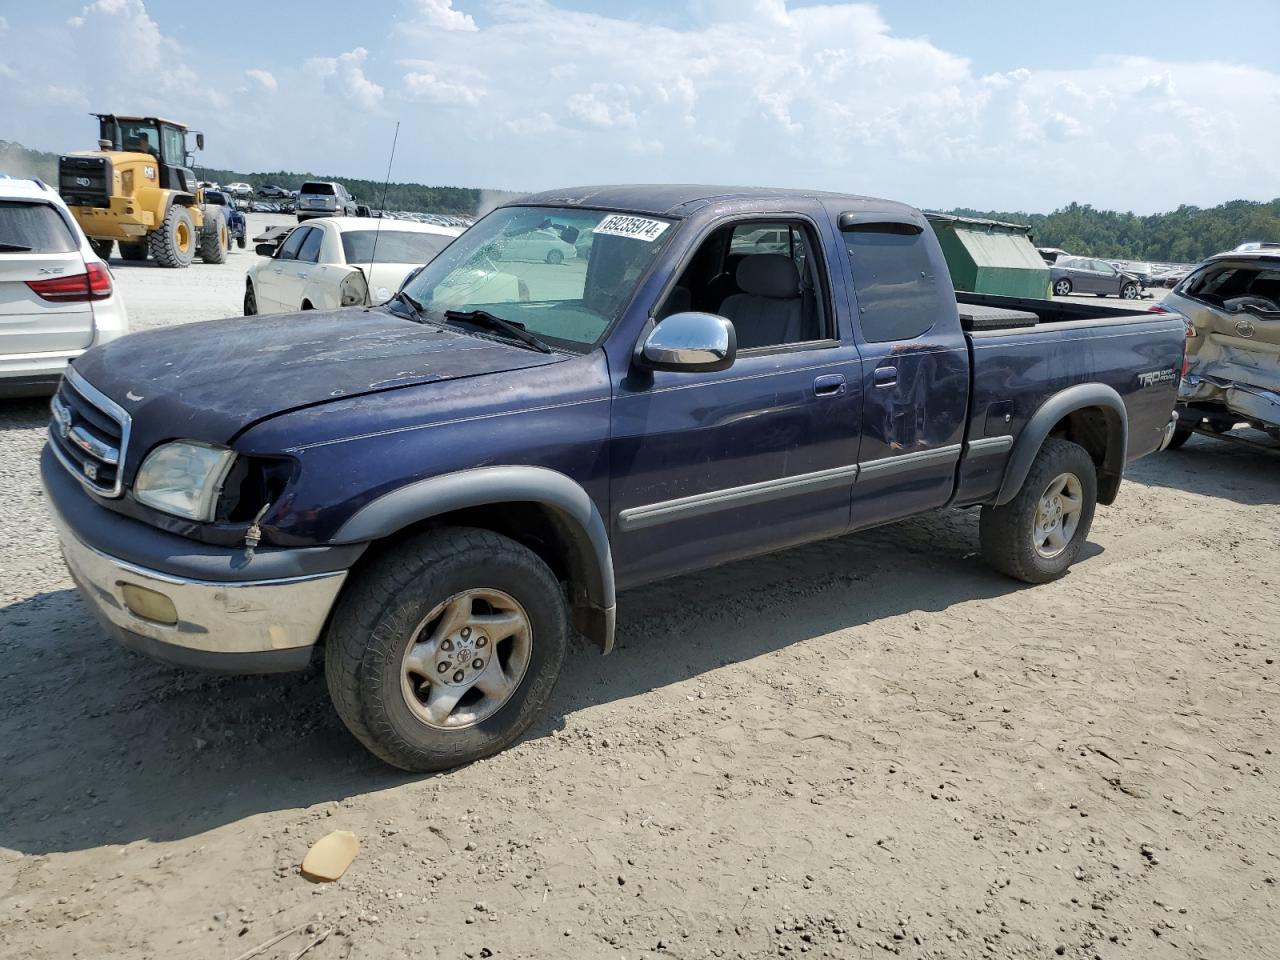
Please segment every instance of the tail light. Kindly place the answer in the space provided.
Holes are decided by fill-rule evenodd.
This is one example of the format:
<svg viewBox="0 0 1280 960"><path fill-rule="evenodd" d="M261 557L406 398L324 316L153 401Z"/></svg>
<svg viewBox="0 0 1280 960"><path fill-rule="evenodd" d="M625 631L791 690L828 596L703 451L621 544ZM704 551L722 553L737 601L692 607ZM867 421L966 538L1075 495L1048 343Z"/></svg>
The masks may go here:
<svg viewBox="0 0 1280 960"><path fill-rule="evenodd" d="M105 264L95 262L87 264L87 269L85 273L27 282L27 286L44 300L52 302L80 302L102 300L111 296L113 292L111 276Z"/></svg>
<svg viewBox="0 0 1280 960"><path fill-rule="evenodd" d="M1184 323L1185 335L1183 346L1183 356L1181 372L1182 377L1185 378L1189 369L1188 340L1199 336L1191 322L1187 318L1182 317ZM1173 316L1182 316L1176 312L1160 304L1156 304L1148 308L1148 312Z"/></svg>

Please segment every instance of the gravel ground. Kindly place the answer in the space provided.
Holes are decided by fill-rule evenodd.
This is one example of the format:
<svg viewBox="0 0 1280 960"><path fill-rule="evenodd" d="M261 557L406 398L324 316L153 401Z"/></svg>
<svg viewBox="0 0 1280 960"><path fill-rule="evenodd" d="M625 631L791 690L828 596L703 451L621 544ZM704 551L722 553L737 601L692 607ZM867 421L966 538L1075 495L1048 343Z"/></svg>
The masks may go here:
<svg viewBox="0 0 1280 960"><path fill-rule="evenodd" d="M226 679L176 671L119 650L103 638L63 569L36 478L46 406L37 400L0 403L0 887L0 956L32 958L237 957L278 933L311 923L260 956L283 960L332 929L307 959L410 957L1053 957L1268 958L1280 951L1277 733L1280 617L1275 605L1280 492L1275 459L1197 437L1183 449L1136 463L1115 507L1100 509L1085 559L1063 581L1031 589L988 572L977 558L977 514L946 512L629 592L620 599L618 652L606 659L582 647L573 652L548 717L506 754L441 776L405 777L371 760L331 714L319 675ZM245 253L223 267L118 270L136 328L238 312ZM310 885L296 869L309 845L334 828L356 832L361 854L338 884Z"/></svg>

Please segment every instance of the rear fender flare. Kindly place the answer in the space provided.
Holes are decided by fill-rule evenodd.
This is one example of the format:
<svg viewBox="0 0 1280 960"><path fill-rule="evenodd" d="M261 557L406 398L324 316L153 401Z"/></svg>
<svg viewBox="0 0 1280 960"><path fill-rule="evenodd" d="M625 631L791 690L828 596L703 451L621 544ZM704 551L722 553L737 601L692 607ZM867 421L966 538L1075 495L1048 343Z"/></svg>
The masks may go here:
<svg viewBox="0 0 1280 960"><path fill-rule="evenodd" d="M1029 419L1014 444L995 503L1002 506L1018 494L1038 453L1055 425L1072 413L1091 408L1101 409L1105 417L1107 437L1105 454L1098 471L1098 502L1111 504L1116 498L1127 458L1128 412L1121 397L1112 387L1101 383L1087 383L1070 387L1048 398Z"/></svg>
<svg viewBox="0 0 1280 960"><path fill-rule="evenodd" d="M608 654L613 647L616 592L610 544L604 519L585 490L568 476L550 469L531 466L496 466L476 468L416 481L368 502L343 523L331 542L339 545L381 540L413 524L462 509L509 503L534 503L550 510L561 524L574 554L570 567L579 571L583 583L571 585L582 590L588 607L579 613L578 626Z"/></svg>

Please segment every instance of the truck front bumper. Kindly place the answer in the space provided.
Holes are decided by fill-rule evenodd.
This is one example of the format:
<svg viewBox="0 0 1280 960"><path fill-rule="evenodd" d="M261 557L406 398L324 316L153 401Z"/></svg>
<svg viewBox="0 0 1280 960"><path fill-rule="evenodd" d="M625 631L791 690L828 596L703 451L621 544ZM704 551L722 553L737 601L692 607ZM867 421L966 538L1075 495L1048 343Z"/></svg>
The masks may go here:
<svg viewBox="0 0 1280 960"><path fill-rule="evenodd" d="M97 505L46 449L42 457L42 473L65 561L84 599L110 636L127 648L176 665L229 673L270 673L306 669L352 563L364 548L266 550L247 561L243 550L199 544L150 527Z"/></svg>

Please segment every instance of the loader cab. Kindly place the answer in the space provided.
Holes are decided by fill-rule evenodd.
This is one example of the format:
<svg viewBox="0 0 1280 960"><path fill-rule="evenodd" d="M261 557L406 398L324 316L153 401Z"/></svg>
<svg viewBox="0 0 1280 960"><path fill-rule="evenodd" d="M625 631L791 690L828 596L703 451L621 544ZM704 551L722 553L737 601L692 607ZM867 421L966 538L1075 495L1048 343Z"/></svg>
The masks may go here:
<svg viewBox="0 0 1280 960"><path fill-rule="evenodd" d="M149 154L156 159L158 184L163 188L195 194L198 184L191 167L194 158L188 147L188 132L186 127L174 122L152 117L129 117L100 114L100 145L107 150ZM203 133L194 132L196 149L203 149Z"/></svg>

